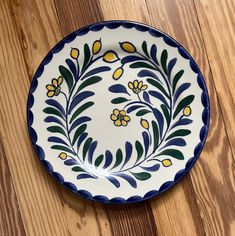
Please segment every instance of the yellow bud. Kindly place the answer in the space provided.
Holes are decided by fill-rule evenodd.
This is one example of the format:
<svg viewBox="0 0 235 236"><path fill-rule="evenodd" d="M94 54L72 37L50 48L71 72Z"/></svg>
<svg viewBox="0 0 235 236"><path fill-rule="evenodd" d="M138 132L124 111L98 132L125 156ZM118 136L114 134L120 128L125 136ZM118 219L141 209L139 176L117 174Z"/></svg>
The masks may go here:
<svg viewBox="0 0 235 236"><path fill-rule="evenodd" d="M164 167L168 167L172 165L172 163L170 159L164 159L162 162L162 163Z"/></svg>
<svg viewBox="0 0 235 236"><path fill-rule="evenodd" d="M146 129L149 129L149 124L147 120L143 119L142 118L140 122L142 127Z"/></svg>
<svg viewBox="0 0 235 236"><path fill-rule="evenodd" d="M136 52L136 48L135 47L132 43L128 42L123 42L121 43L120 44L121 48L125 51L129 53L132 53Z"/></svg>
<svg viewBox="0 0 235 236"><path fill-rule="evenodd" d="M191 108L188 106L184 108L183 112L184 116L187 116L185 117L190 116L191 112Z"/></svg>
<svg viewBox="0 0 235 236"><path fill-rule="evenodd" d="M117 80L122 76L123 72L123 68L121 67L120 67L116 69L113 74L113 79Z"/></svg>
<svg viewBox="0 0 235 236"><path fill-rule="evenodd" d="M92 50L93 54L95 54L99 53L99 52L101 49L102 45L101 40L97 40L93 43Z"/></svg>
<svg viewBox="0 0 235 236"><path fill-rule="evenodd" d="M72 48L70 52L70 56L74 59L77 59L79 56L79 50L76 48Z"/></svg>
<svg viewBox="0 0 235 236"><path fill-rule="evenodd" d="M119 59L117 55L114 51L110 50L106 52L103 57L103 60L108 63L112 63L118 61L116 60L120 60Z"/></svg>
<svg viewBox="0 0 235 236"><path fill-rule="evenodd" d="M59 159L60 157L63 161L64 160L67 158L67 154L63 152L62 151L59 155Z"/></svg>

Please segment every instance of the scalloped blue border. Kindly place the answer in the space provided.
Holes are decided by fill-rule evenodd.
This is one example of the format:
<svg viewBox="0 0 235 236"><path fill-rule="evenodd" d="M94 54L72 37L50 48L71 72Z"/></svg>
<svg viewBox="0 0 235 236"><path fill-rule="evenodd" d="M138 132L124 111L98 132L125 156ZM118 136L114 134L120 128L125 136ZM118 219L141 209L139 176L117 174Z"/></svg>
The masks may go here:
<svg viewBox="0 0 235 236"><path fill-rule="evenodd" d="M27 123L30 137L34 148L39 158L45 167L56 180L74 193L91 200L98 201L104 203L113 203L117 204L126 203L133 203L147 200L164 192L174 185L184 176L188 173L198 158L203 148L208 133L210 117L210 113L209 96L204 79L196 63L187 51L178 42L168 35L161 31L153 27L136 22L114 20L116 21L106 21L89 25L78 30L70 34L59 42L54 48L52 48L43 60L37 70L33 78L29 92L27 104ZM200 141L194 150L194 156L190 158L186 164L186 168L177 172L173 181L169 181L163 184L158 191L154 190L147 192L143 197L139 196L133 196L127 199L118 197L110 199L108 197L100 195L93 196L89 191L83 190L78 190L75 185L69 182L65 182L63 177L58 172L54 172L51 164L45 160L45 154L42 148L36 144L37 140L37 135L32 126L34 118L31 109L34 103L34 99L33 94L37 87L38 83L38 79L42 74L44 70L44 66L48 64L52 59L53 55L61 51L66 43L70 43L78 36L84 35L91 31L99 31L106 27L110 29L115 29L121 26L127 28L134 28L139 31L143 32L148 31L153 37L163 37L165 43L173 47L177 47L180 54L182 56L190 61L190 66L193 71L198 74L197 79L198 85L202 90L201 101L204 107L204 110L202 114L202 120L204 124L200 131Z"/></svg>

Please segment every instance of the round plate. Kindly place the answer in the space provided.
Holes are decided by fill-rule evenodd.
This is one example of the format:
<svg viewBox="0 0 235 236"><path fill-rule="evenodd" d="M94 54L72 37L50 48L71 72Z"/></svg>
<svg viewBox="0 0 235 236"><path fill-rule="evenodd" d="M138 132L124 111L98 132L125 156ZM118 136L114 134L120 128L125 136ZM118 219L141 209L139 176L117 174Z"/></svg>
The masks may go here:
<svg viewBox="0 0 235 236"><path fill-rule="evenodd" d="M123 21L108 21L87 26L74 32L62 40L49 52L40 65L33 79L29 93L27 111L29 133L36 152L48 171L64 186L81 196L106 203L123 203L143 201L159 194L168 189L182 178L186 174L196 161L203 147L207 135L209 123L209 98L204 80L195 62L185 49L168 35L152 27L138 23Z"/></svg>

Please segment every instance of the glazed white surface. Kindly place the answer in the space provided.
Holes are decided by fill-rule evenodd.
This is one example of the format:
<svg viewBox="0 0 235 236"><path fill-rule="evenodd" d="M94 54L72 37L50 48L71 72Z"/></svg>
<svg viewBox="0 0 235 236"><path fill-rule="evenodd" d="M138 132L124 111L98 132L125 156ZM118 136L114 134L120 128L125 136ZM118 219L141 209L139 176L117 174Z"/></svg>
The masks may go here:
<svg viewBox="0 0 235 236"><path fill-rule="evenodd" d="M64 177L65 181L70 182L76 185L77 189L84 189L88 191L93 195L103 195L109 198L118 197L127 198L136 195L143 196L149 191L159 189L161 185L168 181L173 181L175 176L178 171L184 169L187 162L193 155L194 149L200 141L199 136L200 129L203 125L202 118L203 105L201 103L201 95L202 91L197 83L197 74L193 72L189 65L189 60L184 59L179 53L178 49L167 45L164 41L162 37L158 38L152 36L147 32L140 32L134 29L127 29L120 27L114 30L105 28L98 32L90 32L83 36L78 36L70 43L65 45L63 49L58 53L53 55L53 58L50 63L46 65L42 74L38 80L38 86L36 90L33 94L35 100L32 109L34 116L34 121L32 126L37 133L38 138L37 144L42 147L45 153L45 159L49 161L55 171L59 173ZM51 149L51 144L47 140L52 134L46 130L49 125L43 121L48 116L42 111L46 107L45 100L47 99L46 92L46 85L50 83L52 78L57 78L60 74L58 69L59 65L67 66L64 60L70 56L71 47L77 48L81 51L80 60L82 61L84 44L92 45L95 40L101 38L102 46L101 52L105 53L108 49L114 50L120 58L126 55L119 46L119 42L128 41L132 42L139 50L144 39L150 45L156 43L158 50L158 60L161 52L166 48L168 52L168 61L173 58L177 58L177 62L172 71L171 75L174 76L179 70L183 69L184 73L179 83L188 82L192 84L186 91L181 94L182 98L191 94L195 96L194 100L190 106L192 113L190 117L194 122L186 127L191 130L191 134L185 138L187 145L184 147L175 147L184 154L185 160L178 160L171 157L172 166L165 168L161 168L156 172L152 172L152 177L145 181L138 181L137 188L133 188L123 179L119 179L121 186L117 188L101 175L109 175L109 170L100 170L86 163L87 169L99 176L99 179L76 179L77 173L72 171L70 166L66 166L62 160L58 158L60 151ZM93 118L88 124L87 131L90 137L98 141L98 145L96 151L97 155L104 152L108 149L114 154L119 147L123 149L126 141L133 143L137 140L142 141L142 133L143 129L139 124L140 118L131 113L131 120L127 127L116 127L110 119L110 115L115 108L122 108L123 104L112 104L111 100L118 96L108 91L109 86L115 83L120 83L128 88L127 83L136 79L145 81L145 79L137 76L139 69L131 69L127 64L124 68L124 74L117 82L112 79L113 71L120 66L120 60L112 64L108 64L112 69L107 72L101 73L102 81L89 87L89 90L95 92L95 96L91 99L96 103L92 108L85 111L83 115L88 115ZM62 95L55 98L65 106L65 102ZM135 159L131 159L128 163L126 167L134 165ZM159 103L157 99L152 98L151 100L157 107ZM100 59L94 66L102 65L105 63ZM65 92L67 88L64 82L62 88ZM138 167L134 170L137 172L142 169ZM144 117L151 118L151 113ZM132 93L131 97L136 97ZM61 137L59 133L57 137Z"/></svg>

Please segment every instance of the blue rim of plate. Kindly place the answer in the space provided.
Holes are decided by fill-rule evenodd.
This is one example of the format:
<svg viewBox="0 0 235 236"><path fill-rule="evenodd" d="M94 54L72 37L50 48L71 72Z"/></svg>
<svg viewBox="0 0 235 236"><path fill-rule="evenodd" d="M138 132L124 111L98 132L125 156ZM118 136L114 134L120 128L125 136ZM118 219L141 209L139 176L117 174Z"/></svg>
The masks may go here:
<svg viewBox="0 0 235 236"><path fill-rule="evenodd" d="M27 124L30 137L35 151L40 160L49 173L61 184L76 194L87 199L104 203L120 204L127 203L134 203L144 201L156 196L164 192L180 181L182 177L188 173L197 160L204 146L208 133L210 118L210 108L208 91L203 77L201 72L195 61L182 45L170 36L163 32L153 27L137 22L121 20L115 20L111 21L105 21L89 25L75 31L70 34L63 39L52 48L40 64L33 78L29 91L27 103ZM61 174L54 171L52 166L49 161L45 160L45 154L43 149L37 143L37 133L32 127L34 117L31 109L34 103L34 98L33 94L38 85L38 79L42 74L44 70L44 66L48 64L52 59L54 54L59 53L63 48L66 43L70 43L78 36L84 35L91 31L99 31L106 27L110 29L115 29L121 26L128 29L133 28L139 31L144 32L149 32L155 38L163 37L164 42L170 46L177 48L181 56L189 60L191 69L197 74L197 83L202 90L201 101L204 107L202 114L202 120L204 124L200 131L200 141L194 149L194 156L189 159L185 168L177 172L173 181L168 181L161 185L160 190L152 190L146 193L143 197L136 195L126 199L119 197L109 199L107 196L100 195L93 196L89 191L81 189L79 191L73 183L66 182Z"/></svg>

